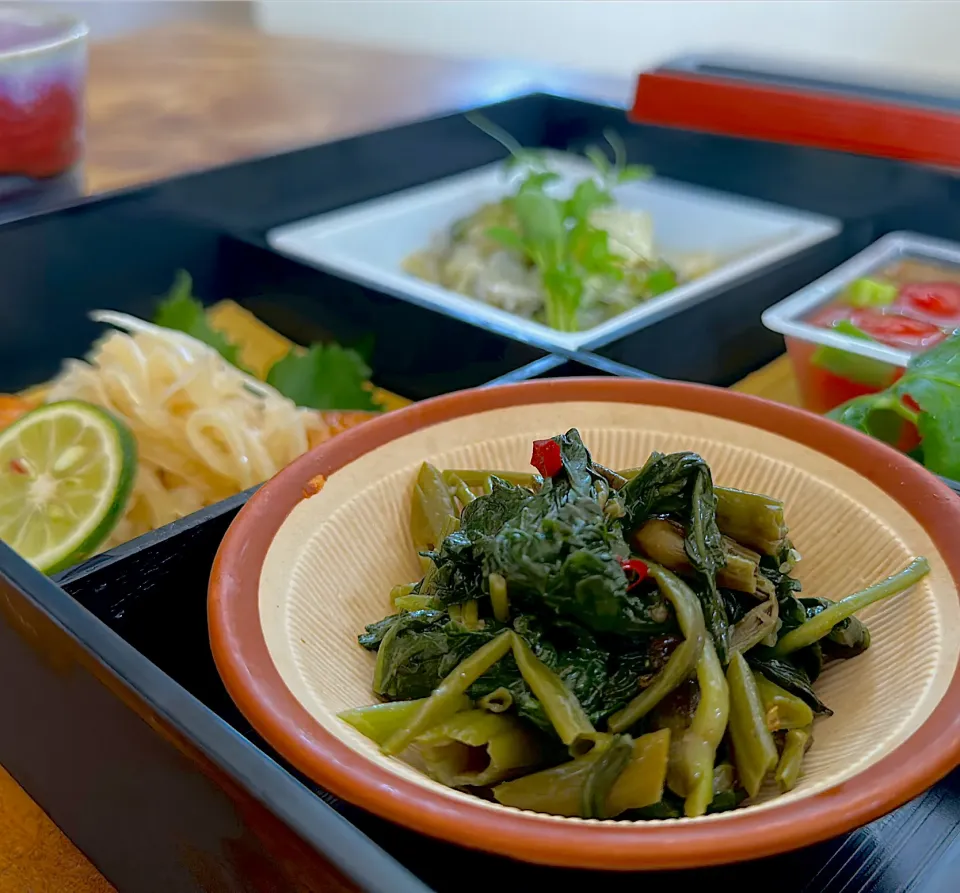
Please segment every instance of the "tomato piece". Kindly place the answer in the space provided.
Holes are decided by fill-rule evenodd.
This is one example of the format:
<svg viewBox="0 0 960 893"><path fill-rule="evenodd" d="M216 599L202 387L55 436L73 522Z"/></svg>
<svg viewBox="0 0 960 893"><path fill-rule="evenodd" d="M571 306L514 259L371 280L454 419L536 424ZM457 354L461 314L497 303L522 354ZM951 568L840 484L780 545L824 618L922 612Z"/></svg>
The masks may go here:
<svg viewBox="0 0 960 893"><path fill-rule="evenodd" d="M871 309L858 309L851 314L850 319L853 324L882 344L910 351L918 351L932 346L945 339L946 335L939 327L930 322L896 314L884 313Z"/></svg>
<svg viewBox="0 0 960 893"><path fill-rule="evenodd" d="M836 304L830 304L817 310L813 313L805 320L808 324L824 328L833 328L836 323L850 318L852 313L852 307Z"/></svg>
<svg viewBox="0 0 960 893"><path fill-rule="evenodd" d="M949 282L920 282L906 285L901 289L894 306L902 313L915 316L926 321L946 325L960 325L960 284Z"/></svg>

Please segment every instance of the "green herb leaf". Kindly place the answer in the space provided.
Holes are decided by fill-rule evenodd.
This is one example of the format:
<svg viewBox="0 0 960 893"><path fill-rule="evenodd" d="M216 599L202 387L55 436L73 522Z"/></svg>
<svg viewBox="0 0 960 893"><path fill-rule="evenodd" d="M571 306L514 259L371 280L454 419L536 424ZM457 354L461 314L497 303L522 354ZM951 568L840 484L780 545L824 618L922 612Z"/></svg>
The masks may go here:
<svg viewBox="0 0 960 893"><path fill-rule="evenodd" d="M239 360L239 348L230 342L228 338L210 325L203 304L192 295L192 279L186 271L180 270L176 275L174 283L168 294L158 305L153 321L158 326L183 332L215 349L221 356L233 365L245 371Z"/></svg>
<svg viewBox="0 0 960 893"><path fill-rule="evenodd" d="M487 237L497 242L506 248L517 252L522 255L527 255L527 246L520 234L508 227L498 226L486 230Z"/></svg>
<svg viewBox="0 0 960 893"><path fill-rule="evenodd" d="M586 178L576 185L570 198L562 202L547 194L546 187L561 178L548 168L546 156L522 148L510 135L480 116L472 115L470 121L511 151L510 167L525 165L527 172L514 195L502 202L517 218L519 233L504 227L493 227L487 232L491 239L527 258L538 268L545 293L543 314L548 325L560 331L578 331L578 314L586 292L588 279L607 280L611 285L625 278L624 260L610 250L608 233L590 223L591 212L614 203L609 187L648 175L648 169L626 163L626 149L622 139L614 130L604 134L614 153L614 162L597 146L589 146L584 153L596 168L597 176Z"/></svg>
<svg viewBox="0 0 960 893"><path fill-rule="evenodd" d="M553 182L560 180L560 175L555 172L549 171L538 171L531 173L523 180L518 188L518 194L542 192L544 187Z"/></svg>
<svg viewBox="0 0 960 893"><path fill-rule="evenodd" d="M951 479L960 479L960 334L954 334L933 348L912 358L903 376L884 391L854 399L830 412L830 418L892 444L896 443L904 420L915 423L920 434L924 465L930 470ZM905 402L908 397L919 407L919 413Z"/></svg>
<svg viewBox="0 0 960 893"><path fill-rule="evenodd" d="M567 201L564 208L566 217L571 217L585 223L593 209L611 205L614 201L609 192L601 187L592 179L587 179L580 182L575 188L571 196Z"/></svg>
<svg viewBox="0 0 960 893"><path fill-rule="evenodd" d="M677 286L678 282L676 274L674 270L668 266L664 266L653 270L646 277L643 287L650 297L655 297L671 290Z"/></svg>
<svg viewBox="0 0 960 893"><path fill-rule="evenodd" d="M561 202L538 191L519 192L514 200L513 205L523 238L529 247L530 253L542 268L550 268L559 263L562 256L566 234Z"/></svg>
<svg viewBox="0 0 960 893"><path fill-rule="evenodd" d="M605 152L599 147L595 145L590 145L584 150L584 154L593 164L601 178L605 180L609 175L611 168L611 164L609 159Z"/></svg>
<svg viewBox="0 0 960 893"><path fill-rule="evenodd" d="M616 180L617 184L622 184L634 181L649 179L653 174L653 170L649 166L639 165L628 165L618 172Z"/></svg>
<svg viewBox="0 0 960 893"><path fill-rule="evenodd" d="M578 330L576 314L582 300L585 285L582 278L568 263L543 269L543 282L548 298L546 308L548 325L558 330L570 332Z"/></svg>
<svg viewBox="0 0 960 893"><path fill-rule="evenodd" d="M574 226L569 235L569 253L587 275L602 276L613 281L621 281L625 274L623 258L610 250L609 243L609 235L607 231L592 226L584 222Z"/></svg>
<svg viewBox="0 0 960 893"><path fill-rule="evenodd" d="M307 349L293 348L272 366L266 378L267 383L300 406L314 409L375 410L379 408L373 399L367 384L371 371L358 353L335 344L322 345L316 344Z"/></svg>

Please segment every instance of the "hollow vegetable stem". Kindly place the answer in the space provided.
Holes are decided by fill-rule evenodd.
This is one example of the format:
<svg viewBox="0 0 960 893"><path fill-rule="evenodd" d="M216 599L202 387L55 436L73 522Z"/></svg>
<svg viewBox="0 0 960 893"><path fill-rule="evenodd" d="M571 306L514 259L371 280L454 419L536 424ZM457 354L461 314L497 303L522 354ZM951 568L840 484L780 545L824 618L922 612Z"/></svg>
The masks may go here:
<svg viewBox="0 0 960 893"><path fill-rule="evenodd" d="M492 609L495 618L501 623L505 623L509 622L509 604L507 586L506 582L503 576L498 573L491 573L488 578L488 586Z"/></svg>
<svg viewBox="0 0 960 893"><path fill-rule="evenodd" d="M695 593L673 573L654 563L648 563L648 573L657 583L661 592L672 604L684 639L671 655L666 664L651 684L608 720L608 728L612 733L625 732L650 711L691 673L700 657L706 636L706 627L700 602Z"/></svg>
<svg viewBox="0 0 960 893"><path fill-rule="evenodd" d="M401 753L417 738L443 718L449 715L451 703L459 703L461 697L465 695L470 686L510 651L514 635L511 630L506 630L460 662L441 682L439 686L424 701L408 725L394 733L383 746L385 754L394 755Z"/></svg>
<svg viewBox="0 0 960 893"><path fill-rule="evenodd" d="M689 817L704 815L713 798L713 781L715 756L727 727L730 708L729 688L711 638L707 636L697 666L697 679L700 691L700 698L690 726L683 735L679 756L679 770L685 777L689 793L685 801L685 814Z"/></svg>
<svg viewBox="0 0 960 893"><path fill-rule="evenodd" d="M509 633L513 638L513 655L524 680L540 703L562 742L569 747L575 747L580 740L591 741L597 733L575 695L566 687L560 677L538 659L528 644L518 635Z"/></svg>
<svg viewBox="0 0 960 893"><path fill-rule="evenodd" d="M776 767L778 756L775 742L767 726L762 703L753 674L743 656L737 652L732 656L726 675L730 699L729 728L737 771L743 785L750 797L756 796L766 775Z"/></svg>
<svg viewBox="0 0 960 893"><path fill-rule="evenodd" d="M786 734L783 748L775 772L775 780L781 793L786 793L794 788L799 778L803 759L812 741L812 727L809 726L801 729L791 729Z"/></svg>
<svg viewBox="0 0 960 893"><path fill-rule="evenodd" d="M909 589L930 572L929 562L923 557L917 557L904 569L880 582L876 583L833 604L782 637L775 647L772 656L783 657L812 644L829 635L835 625L866 607Z"/></svg>

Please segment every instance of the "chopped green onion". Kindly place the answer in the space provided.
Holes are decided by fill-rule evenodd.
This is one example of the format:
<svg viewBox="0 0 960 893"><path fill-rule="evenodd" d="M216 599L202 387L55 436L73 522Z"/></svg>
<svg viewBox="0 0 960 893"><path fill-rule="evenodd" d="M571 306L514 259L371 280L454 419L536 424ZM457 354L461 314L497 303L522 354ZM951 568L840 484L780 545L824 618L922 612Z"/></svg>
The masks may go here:
<svg viewBox="0 0 960 893"><path fill-rule="evenodd" d="M898 288L893 284L869 278L860 278L852 282L848 287L844 295L844 300L848 305L859 308L873 308L889 306L893 303L898 294Z"/></svg>

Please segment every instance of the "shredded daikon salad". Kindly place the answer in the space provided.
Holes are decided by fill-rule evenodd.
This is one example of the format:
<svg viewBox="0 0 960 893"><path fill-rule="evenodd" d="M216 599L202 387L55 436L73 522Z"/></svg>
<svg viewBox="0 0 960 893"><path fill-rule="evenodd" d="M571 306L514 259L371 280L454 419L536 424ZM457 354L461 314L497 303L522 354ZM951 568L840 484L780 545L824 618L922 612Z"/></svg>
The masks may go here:
<svg viewBox="0 0 960 893"><path fill-rule="evenodd" d="M299 407L272 387L227 363L217 351L191 336L120 313L98 311L91 318L116 327L96 343L87 360L69 360L51 386L46 401L81 400L101 406L128 425L137 442L139 461L133 492L123 516L102 548L109 548L264 481L302 454L323 431L324 421L315 411Z"/></svg>

